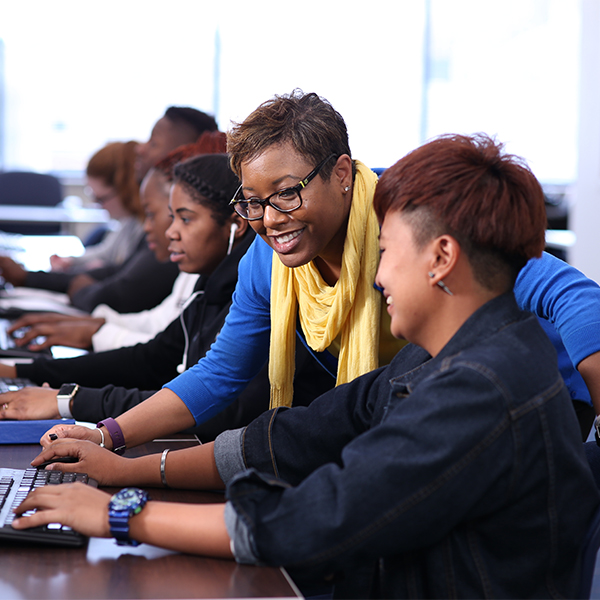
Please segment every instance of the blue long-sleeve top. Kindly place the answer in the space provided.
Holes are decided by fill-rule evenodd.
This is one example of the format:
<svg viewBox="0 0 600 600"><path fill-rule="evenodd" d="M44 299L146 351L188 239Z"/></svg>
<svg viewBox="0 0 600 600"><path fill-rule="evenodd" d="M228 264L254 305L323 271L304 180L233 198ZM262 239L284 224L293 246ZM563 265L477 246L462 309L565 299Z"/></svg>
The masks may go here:
<svg viewBox="0 0 600 600"><path fill-rule="evenodd" d="M165 386L181 399L199 424L216 415L238 396L247 383L256 375L268 360L270 341L270 299L273 250L261 238L257 237L240 263L238 281L229 314L219 335L209 351L198 363ZM563 378L570 385L571 397L591 403L589 392L574 366L591 354L600 350L600 287L573 267L544 252L540 259L531 259L520 273L515 286L515 296L519 306L545 319L555 326L564 346L556 348L562 355L559 361Z"/></svg>

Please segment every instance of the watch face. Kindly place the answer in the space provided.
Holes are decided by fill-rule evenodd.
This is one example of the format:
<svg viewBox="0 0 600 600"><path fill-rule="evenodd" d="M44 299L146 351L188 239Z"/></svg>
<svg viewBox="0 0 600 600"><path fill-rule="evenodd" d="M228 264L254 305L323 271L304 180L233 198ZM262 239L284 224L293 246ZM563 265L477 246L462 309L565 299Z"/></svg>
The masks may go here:
<svg viewBox="0 0 600 600"><path fill-rule="evenodd" d="M70 396L77 387L77 384L63 384L60 389L59 391L59 395L64 396Z"/></svg>
<svg viewBox="0 0 600 600"><path fill-rule="evenodd" d="M110 510L123 510L134 509L147 499L147 494L145 491L135 488L126 488L113 495L110 502Z"/></svg>

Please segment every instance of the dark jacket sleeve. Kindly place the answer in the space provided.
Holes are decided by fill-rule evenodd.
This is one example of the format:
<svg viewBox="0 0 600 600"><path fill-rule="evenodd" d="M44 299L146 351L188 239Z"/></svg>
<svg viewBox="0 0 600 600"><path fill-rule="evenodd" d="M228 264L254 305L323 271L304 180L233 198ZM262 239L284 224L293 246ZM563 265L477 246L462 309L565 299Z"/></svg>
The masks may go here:
<svg viewBox="0 0 600 600"><path fill-rule="evenodd" d="M180 322L177 318L162 332L147 343L68 359L49 359L45 357L37 358L32 364L22 364L17 366L17 376L27 378L39 385L45 382L55 388L65 383L73 382L90 387L102 387L110 384L118 386L148 390L160 389L164 384L177 376L177 365L181 363L184 344Z"/></svg>
<svg viewBox="0 0 600 600"><path fill-rule="evenodd" d="M98 304L106 304L118 312L124 313L137 312L151 308L159 304L171 291L178 272L177 264L171 263L161 263L157 261L152 251L145 247L137 252L113 275L81 289L73 295L71 299L72 305L90 313Z"/></svg>
<svg viewBox="0 0 600 600"><path fill-rule="evenodd" d="M72 274L56 272L33 271L27 273L27 274L24 286L37 289L43 289L57 292L66 293L71 280L76 276Z"/></svg>
<svg viewBox="0 0 600 600"><path fill-rule="evenodd" d="M136 388L130 389L109 385L99 389L84 387L80 387L73 400L72 411L74 418L80 421L87 421L95 423L110 416L115 417L119 415L153 395L156 391L141 391Z"/></svg>

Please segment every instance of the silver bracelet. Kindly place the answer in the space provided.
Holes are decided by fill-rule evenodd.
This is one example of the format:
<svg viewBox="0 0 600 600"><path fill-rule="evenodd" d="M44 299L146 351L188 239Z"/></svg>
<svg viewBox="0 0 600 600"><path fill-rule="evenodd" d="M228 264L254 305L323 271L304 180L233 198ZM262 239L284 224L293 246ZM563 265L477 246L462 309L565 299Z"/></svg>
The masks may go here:
<svg viewBox="0 0 600 600"><path fill-rule="evenodd" d="M162 454L160 464L160 469L161 481L164 486L168 488L169 486L167 482L165 471L166 459L168 453L170 449L165 449Z"/></svg>
<svg viewBox="0 0 600 600"><path fill-rule="evenodd" d="M101 437L101 443L98 445L102 448L105 448L105 439L104 434L101 428L98 428L99 433L100 431Z"/></svg>

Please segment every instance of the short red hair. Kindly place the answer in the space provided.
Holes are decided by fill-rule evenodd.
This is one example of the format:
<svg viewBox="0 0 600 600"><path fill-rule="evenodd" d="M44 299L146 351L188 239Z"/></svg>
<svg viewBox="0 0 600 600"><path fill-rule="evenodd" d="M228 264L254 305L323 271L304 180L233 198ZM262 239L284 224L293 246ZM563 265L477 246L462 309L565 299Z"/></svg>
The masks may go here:
<svg viewBox="0 0 600 600"><path fill-rule="evenodd" d="M512 268L513 282L518 272L530 258L540 256L544 248L547 222L542 187L523 160L515 156L503 153L503 146L484 134L472 136L446 135L435 139L414 150L383 173L377 186L374 199L374 208L381 223L388 211L415 212L414 226L417 243L424 243L436 236L446 233L456 238L469 257L479 279L485 272L474 264L483 262L475 259L482 254L499 258Z"/></svg>

